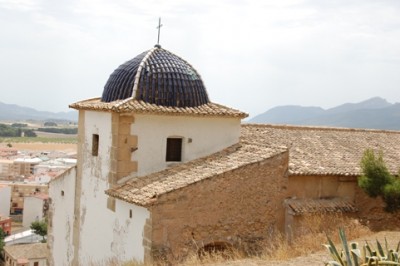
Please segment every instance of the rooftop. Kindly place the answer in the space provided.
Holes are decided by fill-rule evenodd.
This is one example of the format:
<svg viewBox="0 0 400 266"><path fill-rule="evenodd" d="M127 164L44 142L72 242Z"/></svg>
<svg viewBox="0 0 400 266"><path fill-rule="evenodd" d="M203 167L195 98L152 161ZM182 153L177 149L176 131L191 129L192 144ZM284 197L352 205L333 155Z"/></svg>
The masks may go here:
<svg viewBox="0 0 400 266"><path fill-rule="evenodd" d="M15 245L5 246L4 248L5 252L6 252L15 259L38 259L47 258L49 254L46 243L36 243L32 244L27 244Z"/></svg>
<svg viewBox="0 0 400 266"><path fill-rule="evenodd" d="M207 92L199 74L190 64L178 56L156 45L155 47L138 55L132 59L119 66L110 76L105 86L101 100L104 102L112 102L116 100L131 98L148 103L162 106L185 107L194 107L209 103Z"/></svg>
<svg viewBox="0 0 400 266"><path fill-rule="evenodd" d="M354 204L342 198L329 198L325 199L290 199L284 200L291 213L295 215L301 215L307 213L322 213L345 212L356 212L357 209Z"/></svg>
<svg viewBox="0 0 400 266"><path fill-rule="evenodd" d="M161 115L169 115L200 116L230 117L244 118L248 116L246 113L221 105L213 103L209 103L194 107L169 107L148 103L130 98L123 100L118 100L111 102L102 102L100 98L91 99L82 101L70 105L71 108L88 110L103 111L110 111L122 113L150 114Z"/></svg>
<svg viewBox="0 0 400 266"><path fill-rule="evenodd" d="M150 205L156 201L157 196L176 190L212 177L218 175L234 170L247 165L259 162L285 151L287 149L280 147L268 147L261 145L257 145L241 143L209 156L173 166L162 171L142 177L135 178L118 187L107 190L106 194L124 201L142 206L146 206Z"/></svg>
<svg viewBox="0 0 400 266"><path fill-rule="evenodd" d="M400 157L400 131L392 131L318 127L291 126L281 125L256 125L248 124L242 126L242 141L260 145L269 145L273 144L287 147L289 150L289 173L292 175L334 175L357 176L361 174L360 162L364 151L369 148L383 152L383 158L390 171L394 174L398 173Z"/></svg>

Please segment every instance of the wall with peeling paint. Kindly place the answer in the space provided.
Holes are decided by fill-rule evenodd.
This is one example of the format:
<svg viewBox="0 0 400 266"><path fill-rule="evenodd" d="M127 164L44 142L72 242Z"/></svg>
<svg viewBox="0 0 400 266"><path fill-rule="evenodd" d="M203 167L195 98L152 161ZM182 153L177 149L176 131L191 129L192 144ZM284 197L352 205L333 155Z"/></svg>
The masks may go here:
<svg viewBox="0 0 400 266"><path fill-rule="evenodd" d="M132 153L132 160L138 161L138 171L137 175L141 176L164 169L168 166L165 158L166 154L166 141L168 137L183 137L182 150L182 161L184 162L208 155L221 150L238 142L240 135L240 118L202 117L166 116L147 115L137 114L131 129L131 134L138 136L138 150Z"/></svg>
<svg viewBox="0 0 400 266"><path fill-rule="evenodd" d="M113 230L113 236L111 244L111 250L115 256L119 258L122 261L127 261L134 258L138 261L144 261L143 232L144 227L147 219L149 219L150 215L149 211L145 208L117 200L116 205L116 210L115 214L117 218L114 219ZM129 217L131 213L132 217Z"/></svg>
<svg viewBox="0 0 400 266"><path fill-rule="evenodd" d="M145 221L149 215L146 209L127 204L119 201L116 202L115 212L107 208L107 197L104 192L109 186L108 179L110 174L111 162L110 158L112 143L112 122L110 113L98 112L89 112L85 112L84 124L85 130L84 143L82 143L82 172L80 201L79 258L79 263L86 264L92 263L99 264L106 264L110 259L129 260L134 258L138 260L142 260L144 255L142 244L142 234ZM99 134L99 147L97 156L92 156L92 134ZM132 209L132 218L129 217L130 214L129 209Z"/></svg>
<svg viewBox="0 0 400 266"><path fill-rule="evenodd" d="M50 203L49 210L48 242L48 244L52 255L49 260L51 265L71 265L73 259L74 253L72 241L74 214L75 188L76 174L76 167L73 167L57 178L50 183L49 190Z"/></svg>

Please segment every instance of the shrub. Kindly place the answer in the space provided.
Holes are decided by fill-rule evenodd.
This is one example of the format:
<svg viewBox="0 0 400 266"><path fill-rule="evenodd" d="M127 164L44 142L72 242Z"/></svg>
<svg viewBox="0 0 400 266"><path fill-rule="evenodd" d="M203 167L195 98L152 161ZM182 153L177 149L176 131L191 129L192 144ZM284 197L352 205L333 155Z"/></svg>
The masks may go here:
<svg viewBox="0 0 400 266"><path fill-rule="evenodd" d="M372 149L367 149L364 153L361 162L362 171L363 173L358 180L359 186L371 197L376 197L382 195L386 185L391 183L393 178L389 172L384 162L382 152L380 152L377 157Z"/></svg>
<svg viewBox="0 0 400 266"><path fill-rule="evenodd" d="M373 150L367 149L364 153L361 162L362 172L363 174L359 177L358 182L359 186L371 197L376 197L380 196L384 200L385 204L385 210L389 212L394 212L400 210L400 179L390 174L389 170L387 168L383 159L383 154L381 151L376 157Z"/></svg>

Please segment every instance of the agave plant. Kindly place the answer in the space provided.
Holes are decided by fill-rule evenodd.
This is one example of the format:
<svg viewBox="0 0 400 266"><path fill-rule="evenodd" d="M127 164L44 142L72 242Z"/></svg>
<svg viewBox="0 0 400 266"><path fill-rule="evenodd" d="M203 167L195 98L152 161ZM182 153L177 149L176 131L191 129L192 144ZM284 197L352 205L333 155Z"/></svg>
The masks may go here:
<svg viewBox="0 0 400 266"><path fill-rule="evenodd" d="M376 242L377 250L372 249L371 245L366 241L361 251L358 247L358 243L354 242L348 244L348 242L344 231L341 227L339 230L339 236L342 243L342 249L340 253L330 238L327 235L328 244L324 245L328 250L333 260L324 264L327 266L357 266L390 265L400 265L400 257L399 253L400 245L400 240L398 243L396 249L388 249L388 243L385 237L385 249L377 239Z"/></svg>

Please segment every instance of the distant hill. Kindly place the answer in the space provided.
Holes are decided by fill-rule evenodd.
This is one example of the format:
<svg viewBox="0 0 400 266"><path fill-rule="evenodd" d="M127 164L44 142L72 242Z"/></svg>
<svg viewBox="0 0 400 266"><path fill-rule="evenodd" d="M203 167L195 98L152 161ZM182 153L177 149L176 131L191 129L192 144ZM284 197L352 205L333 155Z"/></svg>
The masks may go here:
<svg viewBox="0 0 400 266"><path fill-rule="evenodd" d="M74 110L67 112L57 112L39 111L32 108L19 106L14 104L8 104L0 102L0 120L11 120L15 121L34 120L39 120L62 121L78 121L78 112Z"/></svg>
<svg viewBox="0 0 400 266"><path fill-rule="evenodd" d="M306 125L343 127L358 128L383 129L394 130L400 130L400 103L392 104L379 97L375 97L359 103L347 103L326 110L319 107L285 106L279 106L271 109L262 114L255 116L247 122L251 123L264 123L281 124Z"/></svg>

